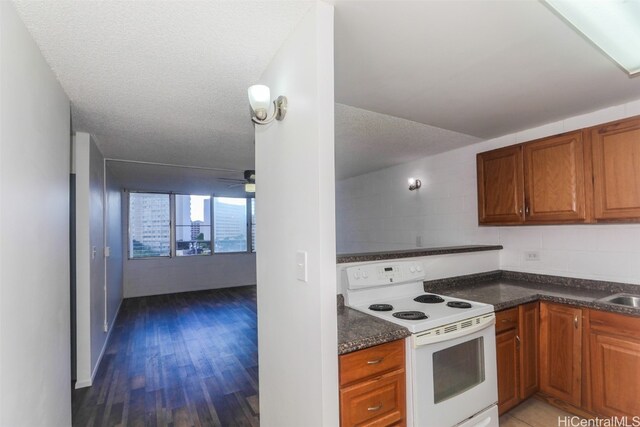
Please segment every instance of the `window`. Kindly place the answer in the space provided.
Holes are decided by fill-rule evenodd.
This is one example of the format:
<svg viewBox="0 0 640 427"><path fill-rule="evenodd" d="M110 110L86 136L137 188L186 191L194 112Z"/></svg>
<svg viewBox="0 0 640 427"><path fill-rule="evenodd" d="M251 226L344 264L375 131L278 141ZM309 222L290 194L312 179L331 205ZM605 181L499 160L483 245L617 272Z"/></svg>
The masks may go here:
<svg viewBox="0 0 640 427"><path fill-rule="evenodd" d="M211 255L211 196L187 195L175 195L175 250L176 256Z"/></svg>
<svg viewBox="0 0 640 427"><path fill-rule="evenodd" d="M129 258L166 257L171 255L170 244L171 226L170 219L170 198L168 194L139 193L130 193L129 202Z"/></svg>
<svg viewBox="0 0 640 427"><path fill-rule="evenodd" d="M209 195L194 195L129 192L129 259L158 257L211 255L215 253L239 253L256 252L255 229L255 198L214 197Z"/></svg>
<svg viewBox="0 0 640 427"><path fill-rule="evenodd" d="M214 197L214 252L219 253L240 252L244 252L248 251L247 232L247 198Z"/></svg>

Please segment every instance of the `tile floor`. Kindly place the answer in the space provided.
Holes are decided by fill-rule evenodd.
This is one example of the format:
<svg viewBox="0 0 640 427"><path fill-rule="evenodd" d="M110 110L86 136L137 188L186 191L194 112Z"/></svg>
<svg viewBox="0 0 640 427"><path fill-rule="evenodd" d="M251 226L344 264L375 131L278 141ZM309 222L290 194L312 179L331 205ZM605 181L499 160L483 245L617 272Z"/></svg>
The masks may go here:
<svg viewBox="0 0 640 427"><path fill-rule="evenodd" d="M501 427L556 427L573 425L570 420L574 415L557 408L545 402L535 398L531 398L500 417L499 423ZM559 422L560 419L565 419L565 416L567 421Z"/></svg>

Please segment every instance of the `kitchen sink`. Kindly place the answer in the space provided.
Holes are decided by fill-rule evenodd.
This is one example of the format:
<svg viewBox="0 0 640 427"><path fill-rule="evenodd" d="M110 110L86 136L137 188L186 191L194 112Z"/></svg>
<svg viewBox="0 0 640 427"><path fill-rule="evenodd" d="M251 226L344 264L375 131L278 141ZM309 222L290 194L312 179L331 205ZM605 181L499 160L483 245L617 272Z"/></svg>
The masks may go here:
<svg viewBox="0 0 640 427"><path fill-rule="evenodd" d="M640 308L640 295L635 295L622 293L620 294L616 294L603 298L602 298L597 301L603 302L631 307L636 308Z"/></svg>

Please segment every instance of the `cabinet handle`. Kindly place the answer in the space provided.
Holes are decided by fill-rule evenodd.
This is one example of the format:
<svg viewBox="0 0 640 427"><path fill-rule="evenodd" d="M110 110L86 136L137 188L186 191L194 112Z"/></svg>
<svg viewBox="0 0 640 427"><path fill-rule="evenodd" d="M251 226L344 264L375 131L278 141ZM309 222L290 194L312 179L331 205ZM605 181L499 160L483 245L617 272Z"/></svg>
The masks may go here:
<svg viewBox="0 0 640 427"><path fill-rule="evenodd" d="M519 348L521 344L521 340L519 336L517 335L515 336L517 343L517 347Z"/></svg>
<svg viewBox="0 0 640 427"><path fill-rule="evenodd" d="M525 208L525 214L528 215L529 215L530 212L528 204Z"/></svg>
<svg viewBox="0 0 640 427"><path fill-rule="evenodd" d="M380 358L376 359L367 361L367 364L370 365L374 365L378 364L382 362L384 358Z"/></svg>
<svg viewBox="0 0 640 427"><path fill-rule="evenodd" d="M574 325L575 329L578 329L578 316L576 315L574 315Z"/></svg>
<svg viewBox="0 0 640 427"><path fill-rule="evenodd" d="M520 207L518 211L518 212L521 216L523 212L523 209Z"/></svg>
<svg viewBox="0 0 640 427"><path fill-rule="evenodd" d="M376 406L370 407L368 407L368 411L372 411L371 412L380 410L383 406L383 404L381 403Z"/></svg>

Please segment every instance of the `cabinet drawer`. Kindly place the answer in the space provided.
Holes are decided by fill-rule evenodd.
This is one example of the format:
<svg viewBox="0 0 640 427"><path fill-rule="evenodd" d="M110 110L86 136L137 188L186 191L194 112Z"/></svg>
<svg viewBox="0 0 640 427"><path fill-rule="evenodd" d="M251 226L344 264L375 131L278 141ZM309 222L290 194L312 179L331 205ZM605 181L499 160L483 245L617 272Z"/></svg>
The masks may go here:
<svg viewBox="0 0 640 427"><path fill-rule="evenodd" d="M498 333L512 329L517 328L518 324L518 308L514 306L514 308L501 311L496 313L496 333Z"/></svg>
<svg viewBox="0 0 640 427"><path fill-rule="evenodd" d="M404 340L399 340L340 356L340 384L341 386L389 371L403 368L405 361L405 345Z"/></svg>
<svg viewBox="0 0 640 427"><path fill-rule="evenodd" d="M606 312L592 309L590 312L590 326L592 330L609 333L613 335L628 336L636 338L640 335L640 317L626 316L621 314Z"/></svg>
<svg viewBox="0 0 640 427"><path fill-rule="evenodd" d="M403 425L405 409L405 370L397 370L367 381L362 382L340 390L341 410L341 427L362 426L372 427L377 426Z"/></svg>

